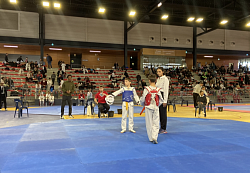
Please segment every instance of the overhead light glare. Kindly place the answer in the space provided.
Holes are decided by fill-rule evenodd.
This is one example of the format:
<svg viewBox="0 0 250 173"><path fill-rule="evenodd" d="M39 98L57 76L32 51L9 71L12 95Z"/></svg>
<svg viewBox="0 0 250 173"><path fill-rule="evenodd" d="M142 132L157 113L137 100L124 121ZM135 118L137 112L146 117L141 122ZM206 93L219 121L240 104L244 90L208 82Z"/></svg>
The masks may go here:
<svg viewBox="0 0 250 173"><path fill-rule="evenodd" d="M190 22L194 21L195 18L193 17L189 17L191 18L188 18L189 23Z"/></svg>
<svg viewBox="0 0 250 173"><path fill-rule="evenodd" d="M18 48L18 46L8 45L4 45L4 47L9 48Z"/></svg>
<svg viewBox="0 0 250 173"><path fill-rule="evenodd" d="M247 24L246 26L250 27L250 22L248 23Z"/></svg>
<svg viewBox="0 0 250 173"><path fill-rule="evenodd" d="M199 18L195 21L198 22L202 22L203 20L203 18Z"/></svg>
<svg viewBox="0 0 250 173"><path fill-rule="evenodd" d="M96 53L100 53L101 51L90 50L90 52Z"/></svg>
<svg viewBox="0 0 250 173"><path fill-rule="evenodd" d="M10 0L10 3L17 3L17 1L15 0Z"/></svg>
<svg viewBox="0 0 250 173"><path fill-rule="evenodd" d="M63 50L60 48L49 48L49 50Z"/></svg>
<svg viewBox="0 0 250 173"><path fill-rule="evenodd" d="M158 5L158 7L161 7L162 6L162 2L161 1Z"/></svg>
<svg viewBox="0 0 250 173"><path fill-rule="evenodd" d="M203 57L209 58L213 58L213 56L205 56Z"/></svg>
<svg viewBox="0 0 250 173"><path fill-rule="evenodd" d="M228 23L228 20L223 20L219 23L221 24L225 24Z"/></svg>
<svg viewBox="0 0 250 173"><path fill-rule="evenodd" d="M50 6L49 2L45 1L43 1L43 6L45 7L49 7Z"/></svg>
<svg viewBox="0 0 250 173"><path fill-rule="evenodd" d="M167 19L168 17L168 15L164 15L163 14L162 19Z"/></svg>
<svg viewBox="0 0 250 173"><path fill-rule="evenodd" d="M133 16L137 13L134 11L130 11L129 15L132 16Z"/></svg>
<svg viewBox="0 0 250 173"><path fill-rule="evenodd" d="M99 13L104 13L105 12L105 8L99 8Z"/></svg>
<svg viewBox="0 0 250 173"><path fill-rule="evenodd" d="M61 6L61 4L59 3L54 3L54 7L56 8L60 8Z"/></svg>

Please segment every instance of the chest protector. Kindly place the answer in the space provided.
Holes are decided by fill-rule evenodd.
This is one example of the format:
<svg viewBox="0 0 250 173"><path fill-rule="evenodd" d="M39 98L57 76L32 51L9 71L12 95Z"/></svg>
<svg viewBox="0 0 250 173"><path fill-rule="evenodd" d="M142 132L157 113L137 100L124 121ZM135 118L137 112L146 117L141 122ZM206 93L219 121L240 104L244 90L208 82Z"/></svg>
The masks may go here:
<svg viewBox="0 0 250 173"><path fill-rule="evenodd" d="M127 102L132 102L133 100L133 90L127 90L124 88L123 87L124 91L122 95L122 101Z"/></svg>
<svg viewBox="0 0 250 173"><path fill-rule="evenodd" d="M149 87L146 87L147 91L148 89L148 94L146 95L145 102L145 106L149 106L151 103L151 101L155 101L156 105L159 106L159 96L156 94L161 90L157 88L155 89L153 89Z"/></svg>

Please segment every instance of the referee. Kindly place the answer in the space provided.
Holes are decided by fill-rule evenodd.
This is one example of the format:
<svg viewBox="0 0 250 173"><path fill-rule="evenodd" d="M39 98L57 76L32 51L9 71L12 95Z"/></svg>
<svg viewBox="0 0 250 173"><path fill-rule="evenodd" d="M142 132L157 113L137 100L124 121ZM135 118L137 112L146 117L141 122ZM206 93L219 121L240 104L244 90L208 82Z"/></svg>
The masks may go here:
<svg viewBox="0 0 250 173"><path fill-rule="evenodd" d="M195 107L199 106L197 104L197 97L198 97L203 85L202 80L199 84L195 84L197 85L193 88L193 95L194 107Z"/></svg>

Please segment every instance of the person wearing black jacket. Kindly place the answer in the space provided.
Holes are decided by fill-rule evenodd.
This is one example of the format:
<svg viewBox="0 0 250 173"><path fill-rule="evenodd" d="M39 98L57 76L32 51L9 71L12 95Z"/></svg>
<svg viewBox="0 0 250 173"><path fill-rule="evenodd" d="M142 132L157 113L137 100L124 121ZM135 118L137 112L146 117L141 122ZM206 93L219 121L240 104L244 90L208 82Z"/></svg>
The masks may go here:
<svg viewBox="0 0 250 173"><path fill-rule="evenodd" d="M8 53L6 53L5 58L5 62L8 63Z"/></svg>
<svg viewBox="0 0 250 173"><path fill-rule="evenodd" d="M249 77L246 72L245 77L245 84L248 85L249 85Z"/></svg>
<svg viewBox="0 0 250 173"><path fill-rule="evenodd" d="M200 91L200 93L198 97L197 98L197 103L199 110L199 118L200 116L201 109L202 110L206 108L207 100L205 95L203 91Z"/></svg>
<svg viewBox="0 0 250 173"><path fill-rule="evenodd" d="M0 110L2 110L2 102L3 102L5 110L6 111L7 111L6 100L7 95L7 91L3 84L5 83L1 82L0 85Z"/></svg>
<svg viewBox="0 0 250 173"><path fill-rule="evenodd" d="M139 73L138 74L136 77L137 79L137 84L140 80L141 82L141 77Z"/></svg>

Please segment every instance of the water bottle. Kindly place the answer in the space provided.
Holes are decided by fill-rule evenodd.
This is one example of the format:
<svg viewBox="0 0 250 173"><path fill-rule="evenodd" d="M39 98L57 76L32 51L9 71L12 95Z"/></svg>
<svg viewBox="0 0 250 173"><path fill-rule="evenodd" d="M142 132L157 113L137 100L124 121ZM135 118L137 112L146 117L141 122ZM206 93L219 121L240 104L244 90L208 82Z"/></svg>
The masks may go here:
<svg viewBox="0 0 250 173"><path fill-rule="evenodd" d="M217 111L217 107L214 107L214 111Z"/></svg>

